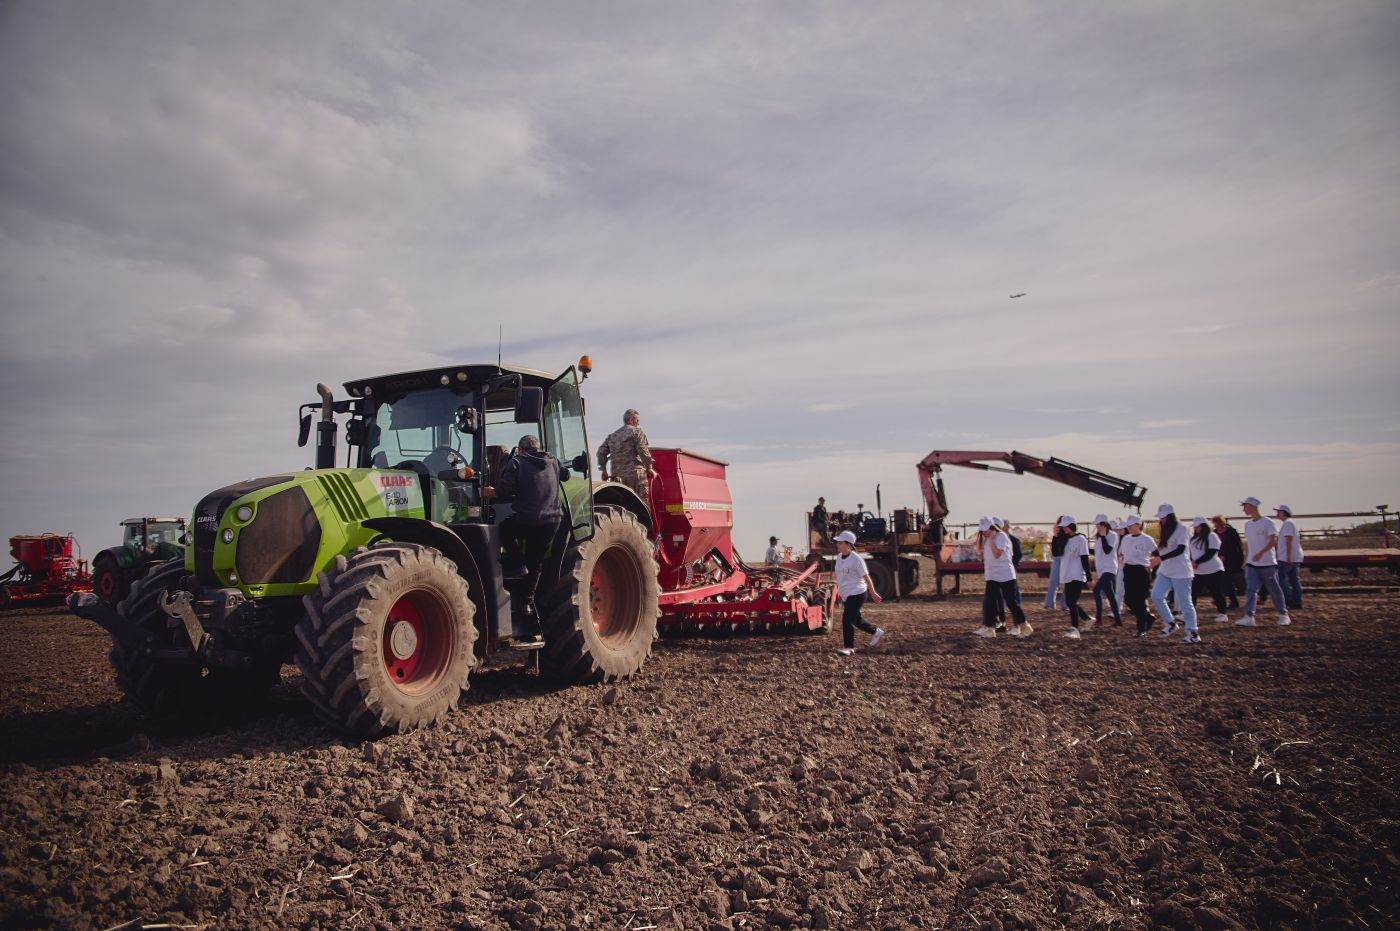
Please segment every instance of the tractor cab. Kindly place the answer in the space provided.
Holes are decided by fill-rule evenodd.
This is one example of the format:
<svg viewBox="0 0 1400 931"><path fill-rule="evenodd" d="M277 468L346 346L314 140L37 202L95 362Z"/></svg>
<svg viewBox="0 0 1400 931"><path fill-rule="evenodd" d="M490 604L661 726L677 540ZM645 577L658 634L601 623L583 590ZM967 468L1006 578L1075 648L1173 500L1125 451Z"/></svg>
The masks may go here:
<svg viewBox="0 0 1400 931"><path fill-rule="evenodd" d="M186 525L185 518L163 517L126 518L120 523L123 528L122 545L136 553L145 553L160 559L167 559L181 554Z"/></svg>

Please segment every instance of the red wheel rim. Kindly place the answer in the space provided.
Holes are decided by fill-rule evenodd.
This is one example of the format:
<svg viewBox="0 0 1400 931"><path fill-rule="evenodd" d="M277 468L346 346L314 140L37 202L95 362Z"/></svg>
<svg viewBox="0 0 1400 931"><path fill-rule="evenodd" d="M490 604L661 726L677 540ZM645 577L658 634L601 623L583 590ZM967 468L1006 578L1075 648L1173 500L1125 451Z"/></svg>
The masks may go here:
<svg viewBox="0 0 1400 931"><path fill-rule="evenodd" d="M593 625L603 641L613 647L629 640L639 621L641 594L641 574L636 560L627 548L615 546L604 551L594 565L590 581L590 614Z"/></svg>
<svg viewBox="0 0 1400 931"><path fill-rule="evenodd" d="M116 588L116 584L115 573L110 570L105 570L99 574L98 581L98 594L103 598L109 598L114 595Z"/></svg>
<svg viewBox="0 0 1400 931"><path fill-rule="evenodd" d="M429 592L419 590L403 594L391 607L386 618L382 643L383 660L389 680L401 691L408 694L424 693L435 687L444 675L454 652L456 635L450 612L442 602Z"/></svg>

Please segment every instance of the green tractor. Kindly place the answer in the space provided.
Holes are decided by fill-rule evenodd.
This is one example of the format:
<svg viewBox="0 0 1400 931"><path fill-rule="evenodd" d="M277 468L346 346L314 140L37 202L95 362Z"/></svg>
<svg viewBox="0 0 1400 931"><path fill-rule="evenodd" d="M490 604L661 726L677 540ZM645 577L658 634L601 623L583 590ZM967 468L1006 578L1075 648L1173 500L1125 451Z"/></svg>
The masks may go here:
<svg viewBox="0 0 1400 931"><path fill-rule="evenodd" d="M119 546L110 547L97 554L93 561L93 589L98 598L113 606L119 604L129 592L133 582L145 576L153 565L184 556L185 518L161 517L136 517L123 520L120 525L123 529L123 540Z"/></svg>
<svg viewBox="0 0 1400 931"><path fill-rule="evenodd" d="M534 648L541 673L566 684L629 678L650 655L660 610L647 507L631 489L610 482L594 486L580 385L589 372L587 357L557 376L517 367L462 365L346 382L349 399L336 400L324 385L316 386L322 400L301 407L300 443L306 445L317 410L315 468L244 481L209 493L195 507L185 556L153 567L113 612L97 602L80 611L109 630L115 643L110 655L122 690L153 716L229 714L253 706L292 661L301 669L303 691L321 719L350 734L370 738L433 724L455 707L476 664L498 648ZM559 487L565 514L545 561L534 606L515 594L524 571L504 561L502 528L511 508L483 494L521 435L533 433L569 473ZM345 467L336 467L339 415L345 415Z"/></svg>

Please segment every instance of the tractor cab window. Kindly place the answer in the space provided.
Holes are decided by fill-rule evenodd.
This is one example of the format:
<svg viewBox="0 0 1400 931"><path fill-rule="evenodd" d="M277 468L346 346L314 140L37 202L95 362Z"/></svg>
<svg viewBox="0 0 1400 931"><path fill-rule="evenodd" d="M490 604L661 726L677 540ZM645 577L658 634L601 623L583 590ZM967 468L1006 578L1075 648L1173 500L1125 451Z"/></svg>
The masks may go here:
<svg viewBox="0 0 1400 931"><path fill-rule="evenodd" d="M153 523L148 526L148 546L157 546L161 544L178 544L183 532L179 524L173 523Z"/></svg>
<svg viewBox="0 0 1400 931"><path fill-rule="evenodd" d="M143 545L141 524L124 524L123 545L129 548L139 548Z"/></svg>
<svg viewBox="0 0 1400 931"><path fill-rule="evenodd" d="M408 394L396 400L378 405L374 419L369 425L367 443L368 466L392 470L404 462L421 462L434 477L470 463L472 437L459 433L455 427L456 411L468 398L446 388Z"/></svg>

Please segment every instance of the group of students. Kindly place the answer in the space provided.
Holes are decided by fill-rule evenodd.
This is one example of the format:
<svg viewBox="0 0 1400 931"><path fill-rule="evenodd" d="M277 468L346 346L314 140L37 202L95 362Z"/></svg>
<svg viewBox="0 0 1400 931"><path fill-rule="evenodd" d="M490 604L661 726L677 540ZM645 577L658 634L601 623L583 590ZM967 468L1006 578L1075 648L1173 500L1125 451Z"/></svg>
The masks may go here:
<svg viewBox="0 0 1400 931"><path fill-rule="evenodd" d="M1073 515L1060 516L1051 543L1051 566L1046 601L1047 609L1065 608L1071 623L1064 636L1075 640L1104 620L1104 604L1108 604L1114 626L1121 625L1124 605L1136 620L1137 636L1145 636L1155 622L1147 601L1155 606L1163 638L1184 628L1184 643L1200 643L1195 597L1208 594L1216 604L1216 622L1226 622L1241 590L1245 596L1244 613L1237 626L1256 627L1255 612L1261 590L1273 601L1279 626L1291 625L1290 609L1303 606L1299 571L1304 557L1300 536L1288 504L1274 509L1280 524L1260 513L1260 499L1248 497L1240 503L1247 518L1242 539L1222 516L1193 518L1189 529L1169 503L1157 509L1158 535L1146 534L1141 516L1133 514L1118 522L1101 513L1094 518L1092 542L1080 531ZM995 637L1001 631L1021 638L1033 632L1022 608L1016 570L1021 548L1003 518L985 517L979 521L978 540L983 555L985 586L981 625L973 631L980 637ZM1091 618L1079 601L1092 580L1096 614ZM1005 626L1009 611L1012 625Z"/></svg>

